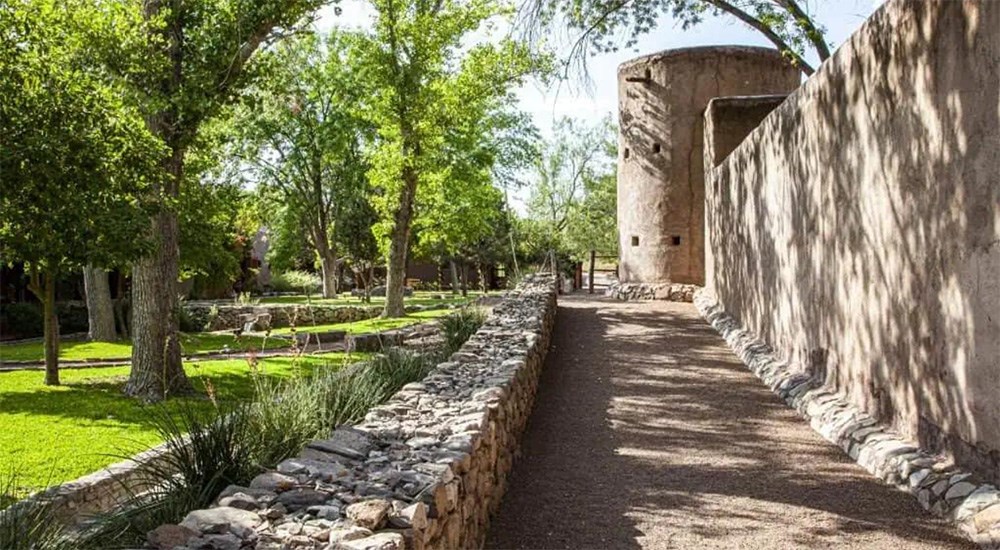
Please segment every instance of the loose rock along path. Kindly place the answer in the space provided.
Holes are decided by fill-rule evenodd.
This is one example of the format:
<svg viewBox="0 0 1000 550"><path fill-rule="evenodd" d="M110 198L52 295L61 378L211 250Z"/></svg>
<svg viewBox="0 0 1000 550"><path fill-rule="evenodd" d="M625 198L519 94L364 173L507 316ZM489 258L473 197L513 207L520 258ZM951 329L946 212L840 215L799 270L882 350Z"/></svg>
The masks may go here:
<svg viewBox="0 0 1000 550"><path fill-rule="evenodd" d="M879 482L815 432L744 367L690 304L666 302L625 303L579 294L561 297L552 348L543 371L539 392L500 513L491 526L487 548L859 548L930 549L973 547L944 522L922 510L913 498Z"/></svg>

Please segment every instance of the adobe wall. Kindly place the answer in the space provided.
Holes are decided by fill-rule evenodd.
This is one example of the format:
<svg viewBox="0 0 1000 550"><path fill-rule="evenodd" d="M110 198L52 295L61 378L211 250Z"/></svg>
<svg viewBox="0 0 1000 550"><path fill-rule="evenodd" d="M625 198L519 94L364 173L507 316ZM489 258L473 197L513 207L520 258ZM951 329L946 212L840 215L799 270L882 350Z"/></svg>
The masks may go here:
<svg viewBox="0 0 1000 550"><path fill-rule="evenodd" d="M723 162L763 120L787 98L787 94L775 95L718 97L711 100L705 112L704 121L704 174L710 174L713 168ZM710 253L705 255L705 281L711 281L714 276L714 266L713 257ZM713 185L709 176L706 180L706 185ZM709 241L707 225L705 240ZM714 184L719 185L719 179ZM714 192L719 192L717 187Z"/></svg>
<svg viewBox="0 0 1000 550"><path fill-rule="evenodd" d="M702 120L705 108L713 97L752 94L788 93L799 85L800 73L788 64L777 50L752 47L721 46L670 50L632 60L619 66L620 142L618 164L618 221L620 245L620 282L625 283L662 284L667 283L704 284L704 189Z"/></svg>
<svg viewBox="0 0 1000 550"><path fill-rule="evenodd" d="M707 195L708 253L715 268L707 289L739 324L760 337L795 368L839 392L856 405L931 448L951 450L962 465L995 482L1000 481L1000 32L1000 1L890 0L799 89L769 116L711 175Z"/></svg>

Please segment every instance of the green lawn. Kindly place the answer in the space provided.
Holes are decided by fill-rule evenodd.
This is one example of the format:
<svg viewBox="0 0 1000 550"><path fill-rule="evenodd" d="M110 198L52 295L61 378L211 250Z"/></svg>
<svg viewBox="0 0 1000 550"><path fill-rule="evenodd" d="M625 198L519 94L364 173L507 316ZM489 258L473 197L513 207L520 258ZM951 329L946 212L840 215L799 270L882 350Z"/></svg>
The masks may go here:
<svg viewBox="0 0 1000 550"><path fill-rule="evenodd" d="M392 318L388 319L376 318L354 322L323 325L295 327L294 331L299 333L339 331L345 331L349 334L354 334L380 332L426 322L454 313L452 309L440 309L412 313L400 318ZM276 335L289 334L293 331L292 327L273 329L272 333Z"/></svg>
<svg viewBox="0 0 1000 550"><path fill-rule="evenodd" d="M233 334L215 333L191 333L181 335L181 344L185 354L220 351L226 349L237 351L283 348L291 345L288 340L245 335L238 339ZM126 360L130 358L132 347L131 342L125 340L117 342L92 342L80 340L61 341L59 357L64 361L76 361L88 359L99 360ZM0 344L0 361L44 361L44 349L42 341L28 343Z"/></svg>
<svg viewBox="0 0 1000 550"><path fill-rule="evenodd" d="M23 493L77 478L158 443L159 439L150 422L150 408L124 396L120 391L128 373L128 367L97 367L61 371L62 386L50 387L42 385L44 372L37 370L0 372L0 472L14 471ZM196 388L203 393L210 386L220 401L249 398L252 394L252 379L248 364L243 360L189 362L185 367ZM367 357L361 354L332 353L328 354L303 356L296 361L289 357L269 358L260 361L259 369L265 376L286 377L298 373L306 374L320 365L340 366ZM194 402L199 407L212 407L211 402L203 398L169 401L167 407L176 407L183 402Z"/></svg>

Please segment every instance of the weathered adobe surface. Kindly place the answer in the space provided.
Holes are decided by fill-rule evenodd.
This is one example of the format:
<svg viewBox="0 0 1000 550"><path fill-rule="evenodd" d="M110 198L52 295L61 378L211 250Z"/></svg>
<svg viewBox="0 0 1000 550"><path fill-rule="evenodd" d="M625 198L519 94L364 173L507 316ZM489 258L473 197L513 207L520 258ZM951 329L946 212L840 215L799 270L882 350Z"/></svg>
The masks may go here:
<svg viewBox="0 0 1000 550"><path fill-rule="evenodd" d="M848 401L834 390L774 354L774 350L756 335L743 327L725 311L710 292L702 291L696 294L695 303L699 311L724 338L736 354L767 386L807 419L814 430L839 447L860 465L884 482L913 495L924 509L951 520L962 533L985 548L1000 548L1000 489L981 478L954 465L952 461L922 449L918 442L904 436Z"/></svg>
<svg viewBox="0 0 1000 550"><path fill-rule="evenodd" d="M193 511L178 525L163 525L149 534L149 548L183 550L211 548L304 549L417 549L482 547L490 516L495 512L503 495L520 435L530 412L555 319L556 293L553 277L539 276L526 279L497 306L484 325L448 362L439 364L422 382L409 384L386 403L370 411L362 424L337 429L329 439L310 443L297 458L284 461L273 471L258 476L246 487L228 487L212 509Z"/></svg>
<svg viewBox="0 0 1000 550"><path fill-rule="evenodd" d="M851 403L933 451L952 454L959 464L996 484L1000 483L1000 263L1000 37L1000 1L889 0L802 85L768 116L708 177L706 211L710 272L706 285L735 319L799 368L846 396Z"/></svg>

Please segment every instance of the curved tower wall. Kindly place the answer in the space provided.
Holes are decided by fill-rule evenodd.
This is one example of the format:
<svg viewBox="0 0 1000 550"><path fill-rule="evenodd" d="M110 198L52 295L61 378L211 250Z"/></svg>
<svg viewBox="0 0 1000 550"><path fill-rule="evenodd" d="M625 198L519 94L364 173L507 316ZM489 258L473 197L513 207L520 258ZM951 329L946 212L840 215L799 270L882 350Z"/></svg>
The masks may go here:
<svg viewBox="0 0 1000 550"><path fill-rule="evenodd" d="M783 59L777 50L751 47L706 47L663 51L621 64L618 73L619 96L618 219L620 254L619 278L624 283L679 283L704 284L704 195L703 132L704 111L712 98L723 96L756 95L789 93L800 85L800 73Z"/></svg>

